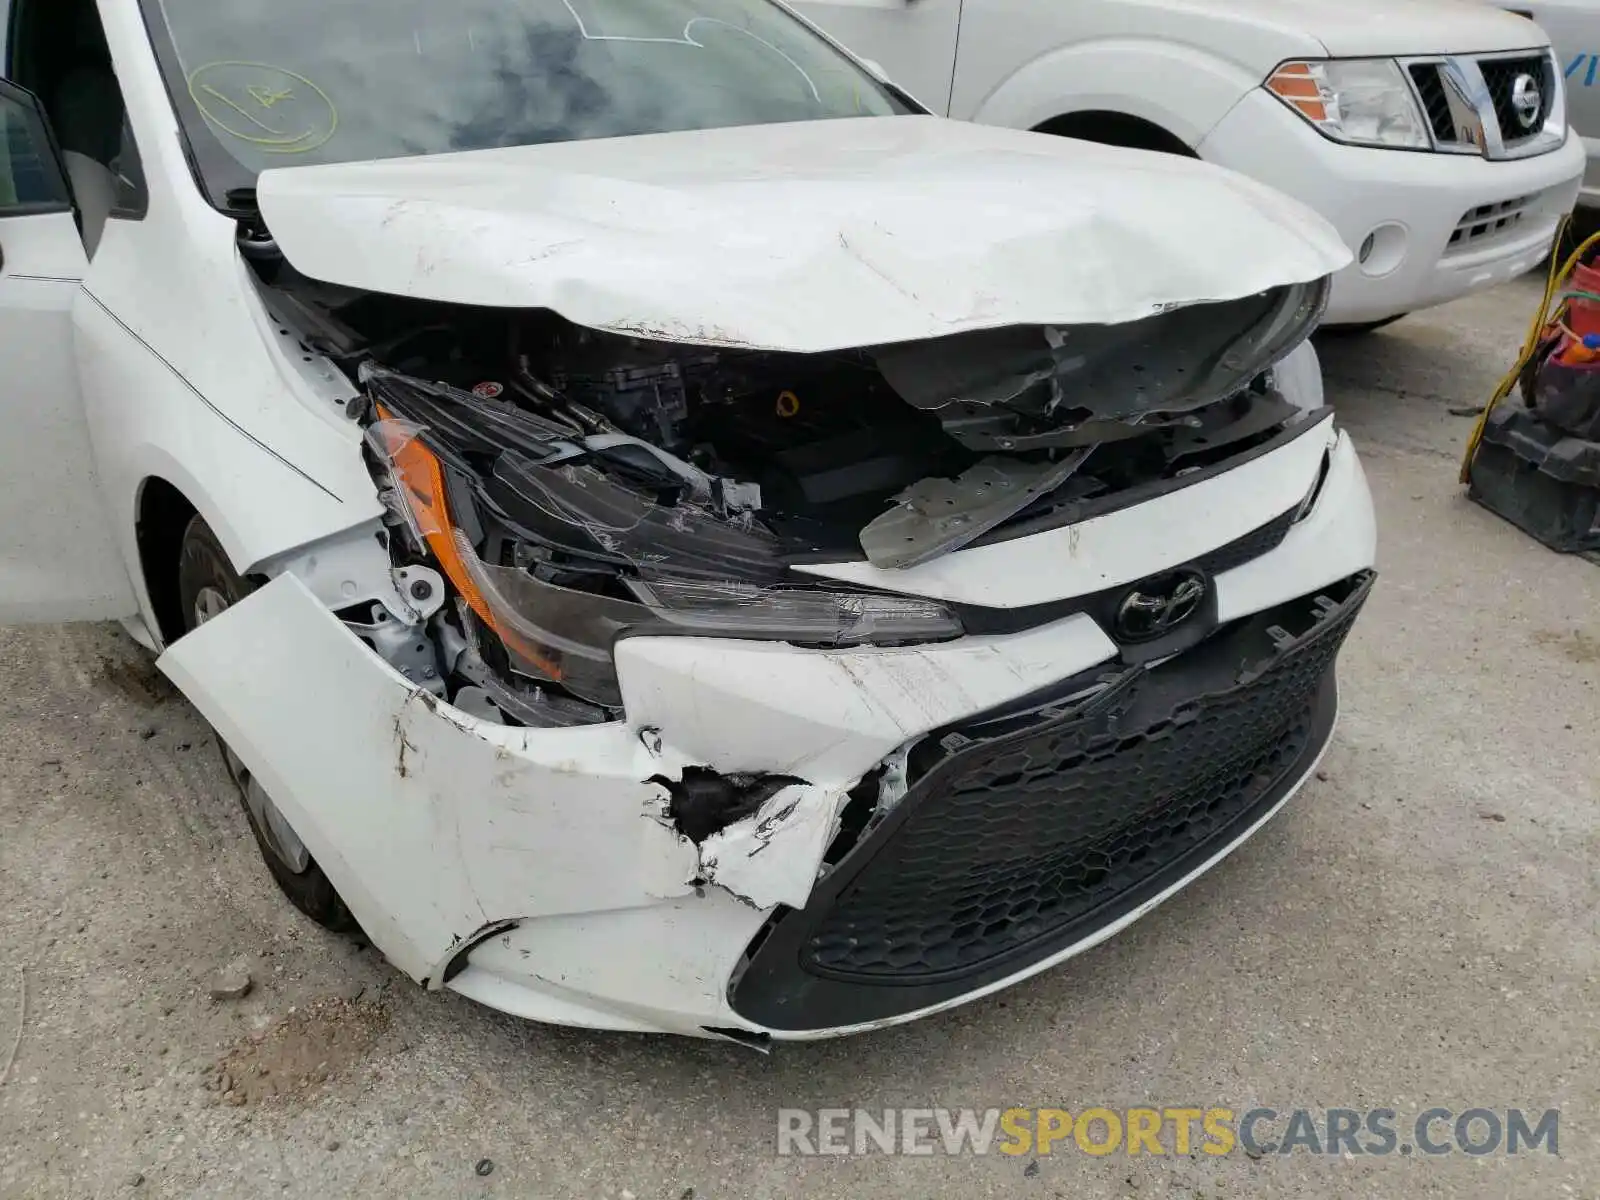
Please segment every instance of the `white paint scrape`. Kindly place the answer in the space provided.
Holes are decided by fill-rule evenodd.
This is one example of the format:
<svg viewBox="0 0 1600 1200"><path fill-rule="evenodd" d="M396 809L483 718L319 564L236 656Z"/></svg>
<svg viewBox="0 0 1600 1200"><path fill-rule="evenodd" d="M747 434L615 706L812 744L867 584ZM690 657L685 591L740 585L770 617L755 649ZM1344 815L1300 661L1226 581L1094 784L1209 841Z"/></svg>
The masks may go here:
<svg viewBox="0 0 1600 1200"><path fill-rule="evenodd" d="M840 815L849 798L847 792L794 784L775 793L754 816L734 824L706 839L699 850L703 878L763 910L778 904L803 909L815 882L826 850L838 829Z"/></svg>

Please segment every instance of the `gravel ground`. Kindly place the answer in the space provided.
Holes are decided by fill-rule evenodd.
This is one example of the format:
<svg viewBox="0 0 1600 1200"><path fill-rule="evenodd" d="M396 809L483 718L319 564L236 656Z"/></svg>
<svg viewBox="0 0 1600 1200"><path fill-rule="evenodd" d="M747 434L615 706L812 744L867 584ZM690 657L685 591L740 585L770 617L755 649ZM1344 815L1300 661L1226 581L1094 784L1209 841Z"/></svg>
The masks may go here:
<svg viewBox="0 0 1600 1200"><path fill-rule="evenodd" d="M0 1091L0 1195L11 1197L370 1195L712 1198L758 1196L1230 1196L1600 1196L1600 996L1597 747L1600 743L1600 567L1551 554L1462 498L1454 470L1470 422L1449 409L1481 400L1510 356L1536 292L1527 281L1323 350L1333 401L1361 447L1381 514L1383 578L1343 657L1344 719L1319 779L1243 850L1181 897L1098 950L1002 996L902 1030L760 1056L730 1046L538 1028L408 984L371 952L316 930L283 903L259 861L207 730L118 629L103 626L0 631L0 1068L20 1028L15 1061ZM1123 1105L1255 1107L1560 1107L1562 1157L1137 1157L779 1159L774 1153L777 1107ZM244 999L212 1000L212 977L242 957L256 984Z"/></svg>

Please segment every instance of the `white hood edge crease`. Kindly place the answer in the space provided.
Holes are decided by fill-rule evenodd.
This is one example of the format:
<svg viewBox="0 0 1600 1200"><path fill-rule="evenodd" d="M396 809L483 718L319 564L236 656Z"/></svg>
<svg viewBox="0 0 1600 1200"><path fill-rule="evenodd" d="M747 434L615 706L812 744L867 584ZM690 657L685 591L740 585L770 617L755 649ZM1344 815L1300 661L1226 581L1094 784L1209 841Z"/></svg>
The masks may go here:
<svg viewBox="0 0 1600 1200"><path fill-rule="evenodd" d="M1239 298L1330 274L1351 260L1336 231L1310 209L1240 175L1196 161L928 117L888 117L757 126L270 170L257 183L261 214L289 263L306 276L353 288L462 305L548 309L589 328L674 342L811 353L1015 325L1110 324L1138 320L1175 306Z"/></svg>

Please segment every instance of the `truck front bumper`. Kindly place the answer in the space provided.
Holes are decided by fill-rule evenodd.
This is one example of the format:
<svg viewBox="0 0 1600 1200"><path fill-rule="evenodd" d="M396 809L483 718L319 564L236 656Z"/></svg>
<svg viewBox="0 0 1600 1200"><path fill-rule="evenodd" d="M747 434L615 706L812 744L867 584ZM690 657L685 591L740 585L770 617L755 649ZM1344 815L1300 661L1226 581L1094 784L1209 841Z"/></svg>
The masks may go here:
<svg viewBox="0 0 1600 1200"><path fill-rule="evenodd" d="M1524 159L1491 161L1476 156L1344 146L1323 137L1259 88L1241 101L1198 147L1201 157L1258 179L1308 204L1334 225L1357 259L1335 276L1326 322L1332 324L1373 321L1442 303L1510 280L1536 266L1548 252L1561 217L1574 208L1587 161L1582 141L1573 132L1556 151Z"/></svg>

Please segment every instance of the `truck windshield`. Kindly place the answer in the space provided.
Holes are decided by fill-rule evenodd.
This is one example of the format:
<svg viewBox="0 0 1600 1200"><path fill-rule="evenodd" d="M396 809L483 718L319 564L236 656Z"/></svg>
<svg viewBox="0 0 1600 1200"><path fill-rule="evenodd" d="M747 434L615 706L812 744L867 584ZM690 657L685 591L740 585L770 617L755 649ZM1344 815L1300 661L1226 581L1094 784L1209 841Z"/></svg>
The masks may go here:
<svg viewBox="0 0 1600 1200"><path fill-rule="evenodd" d="M896 95L771 0L274 0L145 0L157 52L205 182L215 198L253 184L256 173L273 166L351 161L728 126L908 112Z"/></svg>

